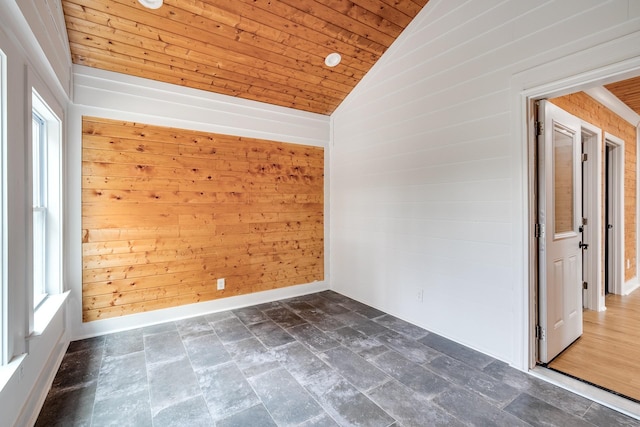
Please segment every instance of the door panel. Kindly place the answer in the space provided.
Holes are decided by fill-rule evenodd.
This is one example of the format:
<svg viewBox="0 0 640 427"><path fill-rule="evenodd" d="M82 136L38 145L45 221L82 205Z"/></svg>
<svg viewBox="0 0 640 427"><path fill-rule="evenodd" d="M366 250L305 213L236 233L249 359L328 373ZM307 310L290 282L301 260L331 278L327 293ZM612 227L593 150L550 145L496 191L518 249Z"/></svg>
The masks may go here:
<svg viewBox="0 0 640 427"><path fill-rule="evenodd" d="M547 101L541 101L539 105L539 118L545 123L538 142L539 168L538 172L539 182L539 220L542 231L539 243L539 292L539 322L542 332L539 338L539 360L545 364L550 361L582 334L582 257L581 236L582 213L581 146L581 124L580 120Z"/></svg>

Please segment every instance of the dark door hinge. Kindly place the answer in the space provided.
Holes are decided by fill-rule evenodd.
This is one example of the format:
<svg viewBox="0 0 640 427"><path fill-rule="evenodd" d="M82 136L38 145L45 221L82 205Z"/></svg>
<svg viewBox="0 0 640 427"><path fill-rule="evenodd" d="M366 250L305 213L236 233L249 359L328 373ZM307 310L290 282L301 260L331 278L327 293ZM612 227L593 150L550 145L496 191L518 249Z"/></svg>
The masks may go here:
<svg viewBox="0 0 640 427"><path fill-rule="evenodd" d="M540 121L536 121L535 123L536 133L537 136L541 136L543 134L544 130L544 122Z"/></svg>

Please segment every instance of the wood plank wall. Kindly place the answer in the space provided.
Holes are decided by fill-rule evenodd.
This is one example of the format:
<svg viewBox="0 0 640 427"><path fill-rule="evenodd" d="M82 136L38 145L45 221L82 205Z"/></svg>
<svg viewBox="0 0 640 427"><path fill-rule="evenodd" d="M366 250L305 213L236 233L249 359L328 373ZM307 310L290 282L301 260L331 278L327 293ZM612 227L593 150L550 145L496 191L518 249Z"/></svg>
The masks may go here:
<svg viewBox="0 0 640 427"><path fill-rule="evenodd" d="M83 116L82 184L83 270L83 318L85 322L311 282L324 280L324 148L169 128ZM217 278L226 278L226 290L216 291Z"/></svg>
<svg viewBox="0 0 640 427"><path fill-rule="evenodd" d="M637 203L636 196L636 162L636 128L584 92L580 92L549 100L551 102L568 112L602 129L603 133L602 137L604 142L604 131L620 138L625 141L624 202L624 230L625 258L630 261L628 269L625 261L625 281L631 280L636 274L636 223L637 219L636 210Z"/></svg>

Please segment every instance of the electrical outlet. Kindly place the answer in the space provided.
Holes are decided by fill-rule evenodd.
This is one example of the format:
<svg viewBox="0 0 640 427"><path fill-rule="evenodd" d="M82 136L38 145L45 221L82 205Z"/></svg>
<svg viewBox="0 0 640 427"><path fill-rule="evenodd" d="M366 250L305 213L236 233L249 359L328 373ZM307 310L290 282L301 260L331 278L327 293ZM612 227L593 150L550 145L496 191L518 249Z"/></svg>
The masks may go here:
<svg viewBox="0 0 640 427"><path fill-rule="evenodd" d="M417 301L422 303L424 299L424 289L420 288L418 290L417 288L416 295Z"/></svg>
<svg viewBox="0 0 640 427"><path fill-rule="evenodd" d="M626 262L626 269L630 269L630 259L627 259Z"/></svg>
<svg viewBox="0 0 640 427"><path fill-rule="evenodd" d="M224 290L225 288L225 280L224 278L220 278L218 279L217 280L217 290Z"/></svg>

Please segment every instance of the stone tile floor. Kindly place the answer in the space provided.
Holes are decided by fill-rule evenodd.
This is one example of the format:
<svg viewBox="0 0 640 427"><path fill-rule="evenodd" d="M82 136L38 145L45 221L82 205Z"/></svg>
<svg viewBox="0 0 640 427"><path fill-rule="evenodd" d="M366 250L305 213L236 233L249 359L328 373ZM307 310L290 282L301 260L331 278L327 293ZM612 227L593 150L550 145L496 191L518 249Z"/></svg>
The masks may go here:
<svg viewBox="0 0 640 427"><path fill-rule="evenodd" d="M274 426L534 426L640 426L640 422L514 369L506 364L334 292L325 292L168 323L71 343L55 378L36 426L186 426L251 427Z"/></svg>

